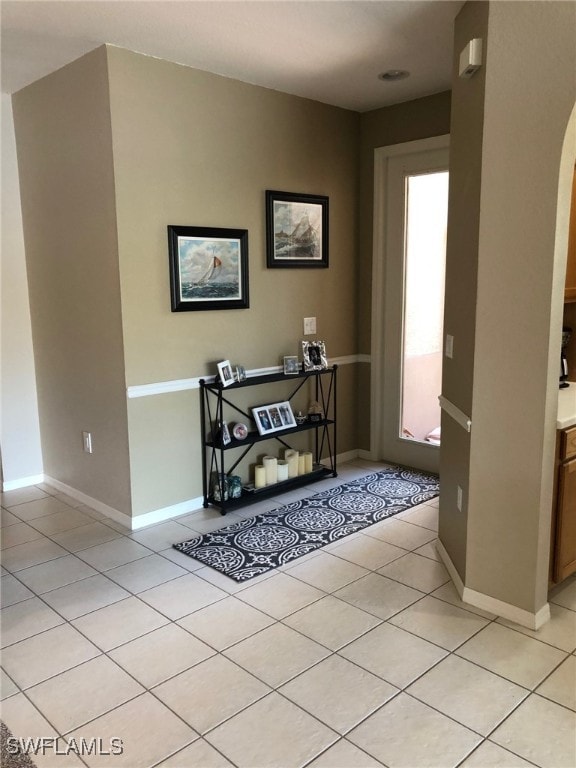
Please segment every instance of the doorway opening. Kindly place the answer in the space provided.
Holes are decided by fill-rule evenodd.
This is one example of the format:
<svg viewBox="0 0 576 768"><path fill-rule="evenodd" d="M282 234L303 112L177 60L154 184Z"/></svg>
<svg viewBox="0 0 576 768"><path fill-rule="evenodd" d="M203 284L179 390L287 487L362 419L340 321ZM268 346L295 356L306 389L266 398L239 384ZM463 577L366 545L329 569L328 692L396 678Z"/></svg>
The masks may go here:
<svg viewBox="0 0 576 768"><path fill-rule="evenodd" d="M405 217L403 345L402 352L402 380L399 437L439 445L440 441L440 408L438 398L441 392L445 266L448 200L448 171L421 174L409 174L405 180L406 213Z"/></svg>
<svg viewBox="0 0 576 768"><path fill-rule="evenodd" d="M440 410L438 399L441 389L445 262L447 219L449 135L380 148L375 151L375 183L372 339L371 455L375 458L434 472L439 470Z"/></svg>

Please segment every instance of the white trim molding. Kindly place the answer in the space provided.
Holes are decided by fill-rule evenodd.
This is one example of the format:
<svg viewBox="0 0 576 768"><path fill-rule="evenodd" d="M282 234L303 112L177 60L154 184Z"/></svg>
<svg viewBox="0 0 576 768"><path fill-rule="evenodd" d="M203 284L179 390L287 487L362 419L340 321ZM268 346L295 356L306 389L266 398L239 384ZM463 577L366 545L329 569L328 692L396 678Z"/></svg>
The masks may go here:
<svg viewBox="0 0 576 768"><path fill-rule="evenodd" d="M436 542L436 548L441 559L447 570L462 601L472 606L497 615L514 623L532 630L537 630L550 619L550 607L548 602L536 612L530 612L465 586L448 553L439 538Z"/></svg>
<svg viewBox="0 0 576 768"><path fill-rule="evenodd" d="M176 392L199 389L201 379L213 381L215 376L201 376L191 378L136 385L127 386L127 398L132 399ZM360 363L370 362L370 356L366 355L350 355L340 357L330 358L330 364L339 366ZM256 376L280 373L283 369L280 365L256 369L252 369L246 372L248 378Z"/></svg>
<svg viewBox="0 0 576 768"><path fill-rule="evenodd" d="M200 377L175 380L139 385L132 385L127 388L127 398L131 399L175 392L197 389L199 388ZM207 378L214 378L212 377L204 377Z"/></svg>
<svg viewBox="0 0 576 768"><path fill-rule="evenodd" d="M460 597L461 597L464 589L464 584L450 557L447 552L440 539L436 539L436 549L451 578Z"/></svg>
<svg viewBox="0 0 576 768"><path fill-rule="evenodd" d="M52 486L57 490L79 501L113 520L129 530L137 530L201 510L203 506L203 496L192 498L179 503L138 515L132 517L101 502L76 489L48 476L42 476L41 479L36 478L36 484L43 481ZM351 461L358 457L358 451L354 450L336 456L336 465ZM282 506L282 501L278 500L278 505Z"/></svg>
<svg viewBox="0 0 576 768"><path fill-rule="evenodd" d="M139 515L135 517L131 518L131 529L136 530L169 520L175 519L180 516L201 510L203 507L203 497L199 496L180 503Z"/></svg>
<svg viewBox="0 0 576 768"><path fill-rule="evenodd" d="M123 512L119 511L71 486L51 477L46 475L44 478L44 482L72 498L110 518L130 530L131 528L131 517Z"/></svg>
<svg viewBox="0 0 576 768"><path fill-rule="evenodd" d="M441 409L443 410L464 429L469 433L471 432L472 421L468 416L450 401L441 394L438 398Z"/></svg>
<svg viewBox="0 0 576 768"><path fill-rule="evenodd" d="M120 524L128 530L136 530L187 514L202 508L203 502L203 497L193 498L180 503L139 515L133 517L113 508L90 496L49 476L44 476L43 481L52 486L57 490L79 501L109 518Z"/></svg>
<svg viewBox="0 0 576 768"><path fill-rule="evenodd" d="M44 474L25 477L10 481L4 481L2 484L2 491L6 492L36 485L44 482L45 478Z"/></svg>

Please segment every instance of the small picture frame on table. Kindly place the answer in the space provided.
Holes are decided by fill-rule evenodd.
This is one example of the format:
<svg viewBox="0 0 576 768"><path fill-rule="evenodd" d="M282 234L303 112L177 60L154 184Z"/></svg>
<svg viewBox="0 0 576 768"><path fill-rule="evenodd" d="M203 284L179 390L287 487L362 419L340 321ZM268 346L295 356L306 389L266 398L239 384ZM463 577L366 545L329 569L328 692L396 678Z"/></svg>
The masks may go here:
<svg viewBox="0 0 576 768"><path fill-rule="evenodd" d="M236 368L236 380L239 382L245 381L247 377L245 367L241 365L237 365Z"/></svg>
<svg viewBox="0 0 576 768"><path fill-rule="evenodd" d="M296 375L300 372L300 368L298 356L284 356L283 361L284 375Z"/></svg>
<svg viewBox="0 0 576 768"><path fill-rule="evenodd" d="M261 436L282 430L293 428L297 426L291 406L289 401L287 401L252 408L253 415L258 431Z"/></svg>
<svg viewBox="0 0 576 768"><path fill-rule="evenodd" d="M304 366L305 371L323 370L327 368L328 364L324 341L303 341L302 343Z"/></svg>
<svg viewBox="0 0 576 768"><path fill-rule="evenodd" d="M230 362L226 360L217 364L218 373L220 381L223 387L227 387L235 381Z"/></svg>
<svg viewBox="0 0 576 768"><path fill-rule="evenodd" d="M229 445L231 442L231 437L229 429L226 421L223 421L220 426L220 436L221 442L223 446Z"/></svg>

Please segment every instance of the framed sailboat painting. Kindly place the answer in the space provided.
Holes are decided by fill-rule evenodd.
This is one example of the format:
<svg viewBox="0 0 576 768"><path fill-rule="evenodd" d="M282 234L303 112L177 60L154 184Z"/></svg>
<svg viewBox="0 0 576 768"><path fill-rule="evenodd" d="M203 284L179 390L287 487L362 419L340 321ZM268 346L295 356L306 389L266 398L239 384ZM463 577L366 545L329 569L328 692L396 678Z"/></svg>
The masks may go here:
<svg viewBox="0 0 576 768"><path fill-rule="evenodd" d="M171 301L172 312L203 310L240 309L249 307L248 254L248 230L235 229L169 225L168 234L170 269Z"/></svg>
<svg viewBox="0 0 576 768"><path fill-rule="evenodd" d="M266 190L267 266L271 268L293 268L297 267L316 268L328 268L328 208L329 198L325 196L273 191Z"/></svg>

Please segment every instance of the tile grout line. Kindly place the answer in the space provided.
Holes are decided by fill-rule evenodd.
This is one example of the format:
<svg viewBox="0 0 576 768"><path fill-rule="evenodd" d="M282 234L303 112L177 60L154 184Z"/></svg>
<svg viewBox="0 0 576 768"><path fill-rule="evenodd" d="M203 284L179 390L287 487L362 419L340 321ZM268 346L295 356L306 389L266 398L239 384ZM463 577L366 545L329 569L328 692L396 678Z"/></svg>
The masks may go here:
<svg viewBox="0 0 576 768"><path fill-rule="evenodd" d="M338 651L350 644L360 638L356 638L352 641L336 651L332 651L331 649L327 648L330 652L330 654L322 659L316 662L309 667L304 670L302 670L298 673L292 677L284 681L278 686L274 687L260 678L255 674L249 670L246 670L242 665L237 662L233 660L228 658L222 651L217 651L216 649L216 654L224 656L228 661L232 661L232 663L236 664L243 669L249 674L257 679L272 690L265 694L261 697L252 702L238 712L233 715L220 723L213 728L219 727L218 726L223 724L228 720L235 716L248 707L264 698L272 692L276 692L283 696L286 700L290 702L296 706L302 709L310 715L316 719L324 725L332 730L334 730L331 726L326 723L316 716L309 712L306 708L302 706L297 704L287 697L280 691L277 689L280 687L295 679L306 672L310 671L313 668L324 661L335 655L339 655ZM421 701L420 699L407 691L406 689L414 683L432 669L438 665L443 661L450 655L458 655L453 652L459 648L459 647L484 629L486 627L482 627L482 628L472 635L467 640L463 641L461 645L457 646L453 651L448 651L448 654L433 665L419 676L410 681L406 686L400 688L384 678L379 675L374 675L377 677L397 689L396 693L388 699L388 700L371 712L364 718L342 734L339 735L341 739L351 732L354 728L358 727L360 724L373 715L388 703L400 693L403 692L419 701ZM433 706L425 702L420 702L427 706L428 706L438 712L445 717L447 717L460 725L477 734L483 738L483 740L487 740L492 733L501 725L505 722L512 713L516 709L533 693L534 693L535 689L528 689L524 688L527 692L525 697L518 703L514 709L510 711L507 716L494 727L487 736L484 736L473 729L456 720L440 710ZM144 686L126 670L113 659L108 656L109 651L102 651L102 655L104 655L108 657L110 661L112 661L115 665L120 666L121 669L128 674L131 678L135 680L135 682L144 688L144 691L111 709L106 712L99 715L91 721L88 722L76 727L71 730L75 730L79 727L84 727L94 720L99 718L113 711L119 707L143 695L147 692L154 695L153 689L148 688ZM167 707L175 715L179 717L188 727L192 727L193 730L196 730L173 710L164 702L156 696L154 697L163 705ZM201 661L192 665L185 670L182 670L178 673L170 678L157 684L160 685L165 682L178 676L178 674L182 674L183 672L196 666L203 662ZM68 623L90 642L93 644L91 640L86 636L66 619L64 619L66 623ZM371 674L375 674L369 670L364 670L364 668L359 665L355 664L355 662L352 662L348 659L345 660L352 663L359 668L370 673ZM174 620L168 618L169 623L174 624L183 618L187 618L186 617L180 617L180 619ZM130 640L125 643L120 644L119 646L115 646L112 650L116 650L116 648L121 647L132 641ZM206 734L210 733L214 729L210 729L203 734L199 734L202 739ZM265 630L262 629L253 634L248 636L249 637L253 637L258 634ZM143 634L145 635L141 635L133 639L140 639L138 638L144 636L156 630L152 630L149 632ZM489 670L485 670L487 669L481 666L482 665L475 664L476 667L477 665L480 669L484 669L485 671L492 672ZM59 675L70 670L66 670L48 679L53 679ZM387 620L381 620L379 624L375 626L381 626L382 624L387 622ZM273 619L278 623L282 624L282 619ZM241 640L229 647L233 647L244 640ZM302 633L298 633L303 635L306 638L312 640L312 639ZM71 669L75 668L82 665L82 663L88 663L83 661L80 665L77 665ZM32 701L27 697L26 697L35 708L36 708ZM325 596L334 596L327 592ZM201 639L194 636L192 632L188 632L197 639ZM566 660L564 659L556 666L558 666ZM188 616L192 615L197 611L195 611L190 614L186 615ZM179 627L185 631L189 631L182 627L181 627ZM285 618L293 614L288 614ZM447 650L441 646L442 650ZM493 621L488 623L492 623L496 620L491 620ZM213 658L214 654L213 655L208 658ZM24 689L20 692L24 693ZM479 745L473 749L477 749ZM205 643L209 646L210 648L209 643ZM162 626L169 626L167 624ZM288 627L292 630L294 628ZM419 637L418 634L414 636ZM550 672L551 675L554 670ZM340 732L334 731L338 734ZM178 623L177 626L181 626ZM339 658L345 658L344 656ZM506 680L508 678L502 678ZM537 685L540 685L542 681ZM523 685L518 687L524 687ZM54 729L57 731L58 733L58 729ZM205 641L200 640L204 643ZM66 732L71 733L72 731ZM208 605L215 604L212 603ZM202 610L201 608L197 610ZM83 615L88 615L87 613ZM274 626L273 624L269 626ZM293 631L298 631L297 629ZM312 642L317 642L316 640ZM473 661L469 663L474 663ZM495 672L491 674L496 674ZM375 629L376 627L371 628ZM312 603L308 605L312 605ZM484 626L488 626L488 624ZM114 603L110 604L113 605ZM500 675L497 676L501 677ZM372 631L371 630L366 631ZM243 639L249 639L245 638ZM229 595L232 596L234 595ZM122 601L117 601L120 602ZM218 602L220 601L215 601ZM206 607L208 606L203 606ZM306 607L308 606L303 606ZM270 617L273 618L275 617ZM50 630L45 630L48 631ZM38 633L41 634L43 633ZM422 639L424 638L419 638ZM567 656L568 657L569 653ZM457 657L460 658L462 657ZM205 661L208 659L204 660ZM158 686L153 686L156 687ZM189 742L192 743L194 742Z"/></svg>
<svg viewBox="0 0 576 768"><path fill-rule="evenodd" d="M260 701L265 698L265 697L270 695L271 692L276 692L280 694L284 699L290 702L295 706L303 710L316 719L331 730L334 731L334 729L326 723L325 723L321 720L311 713L308 713L305 707L301 707L300 705L296 704L293 702L286 696L279 691L278 688L281 687L291 680L293 680L309 671L319 664L326 660L331 658L334 656L338 656L340 651L355 641L369 632L373 629L375 629L383 625L384 624L388 623L389 619L390 619L410 606L406 606L399 611L393 614L389 617L387 619L383 619L380 617L370 613L369 611L363 611L366 613L371 616L372 616L377 619L378 619L379 623L373 627L367 630L363 633L357 637L345 644L340 648L336 650L335 651L330 648L327 647L312 638L309 637L302 632L292 627L289 627L288 625L284 624L284 620L288 618L295 613L302 609L315 604L316 603L320 600L327 596L331 596L336 597L334 593L334 591L328 592L324 590L320 589L320 591L324 593L323 595L305 606L303 606L290 613L283 617L279 619L273 616L270 616L274 623L269 626L275 626L279 624L285 626L300 634L307 639L320 645L326 648L329 652L327 656L325 658L318 661L313 664L305 670L303 670L296 675L283 682L278 686L274 687L269 686L268 684L263 681L260 681L264 684L271 689L268 693L264 694L254 702L252 702L252 704L256 703L256 701ZM451 651L447 651L447 655L445 656L420 675L420 676L411 681L408 685L403 688L399 688L390 683L380 676L369 670L367 670L370 674L375 675L378 679L382 680L390 685L393 685L394 688L398 688L397 692L392 696L385 702L379 706L368 715L365 718L355 725L350 729L345 732L345 734L340 734L336 731L334 732L338 735L338 739L331 745L325 749L320 753L318 754L321 754L329 749L333 746L340 741L346 740L345 735L349 734L351 730L361 724L366 719L374 714L387 704L401 692L406 692L406 688L407 688L414 683L429 671L439 664L451 655L455 655L457 656L459 655L454 652L457 650L465 643L492 623L496 622L496 618L491 620L485 619L488 623L483 627L482 627L468 638L458 645L452 650ZM224 590L221 590L227 593L221 598L197 609L189 614L185 614L185 615L176 619L173 619L168 616L167 616L160 611L157 611L160 615L165 616L163 617L167 619L167 624L162 625L165 627L173 625L175 625L187 632L192 636L199 640L205 644L210 648L211 648L210 644L204 640L200 639L202 638L197 638L197 636L192 632L183 627L180 626L177 622L182 620L183 619L193 615L193 614L219 602L220 602L228 597L235 597L246 604L254 608L259 611L265 615L269 615L270 614L266 614L266 612L259 608L257 608L251 604L241 598L236 592L232 593L229 593ZM567 654L566 655L566 656L563 660L559 662L555 669L550 671L547 676L534 687L534 689L528 689L524 688L527 692L526 696L522 699L514 709L499 723L492 730L489 735L491 735L509 716L531 695L539 695L540 697L540 694L536 694L536 688L544 682L549 676L553 674L553 673L560 665L564 663L566 659L571 655L565 651L562 651ZM216 650L218 649L212 649L215 650L215 654L207 658L214 658L215 655L219 655L222 656L228 660L228 661L232 661L232 663L237 664L237 666L243 669L244 669L241 665L236 662L235 662L227 657L224 652L230 648L231 648L249 638L252 637L256 636L260 632L264 630L262 629L256 632L252 633L245 638L234 643L229 646L221 651ZM108 656L109 652L102 651L102 655L107 655L110 660L118 666L140 685L144 690L144 692L148 692L153 694L153 690L148 688L147 687L142 685L138 680L131 675L120 665ZM72 621L95 612L95 611L100 610L102 609L100 608L98 609L94 609L94 611L91 611L86 614L83 614L79 617L75 617L75 619L73 619L69 620L64 617L62 617L65 624L69 624L74 629L85 637L82 632L75 627L72 623ZM382 575L384 574L379 574L376 570L372 569L368 569L368 573L363 576L360 576L347 584L343 586L338 587L335 591L338 591L346 586L348 586L363 578L367 575L374 573L378 575ZM160 628L156 628L154 629L149 631L142 634L137 637L122 643L118 646L116 646L112 649L110 649L111 651L123 646L131 642L147 635L154 631L155 631ZM442 598L437 597L432 594L435 590L431 590L430 592L423 593L421 598L419 598L413 603L410 605L414 605L416 604L426 596L432 596L439 600L442 600ZM136 593L129 591L131 590L125 590L129 593L126 598L121 598L123 599L110 604L108 605L113 605L119 602L121 602L131 596L134 597L139 597L140 593ZM188 725L188 727L192 727L182 718L167 705L156 697L154 697L158 699L163 706L167 707L171 712ZM212 730L225 722L226 722L233 717L240 713L239 712L234 715L233 715L225 720L224 721L213 728L206 731L206 735L212 732ZM302 579L300 579L296 576L293 576L293 578L301 583L307 584L308 586L312 586L316 589L318 589L319 588L309 584ZM480 668L485 670L492 674L498 674L493 672L492 672L479 664L475 664L475 662L468 662L474 664ZM456 721L448 715L447 715L439 710L435 710L437 711L443 716L453 720L458 723L457 719ZM157 551L153 550L145 545L141 545L151 550L151 554L158 554L162 556L159 551ZM346 661L353 664L359 668L360 669L364 669L364 668L354 662L353 662L348 659L346 659ZM94 569L96 570L98 575L105 575L107 571L102 571L99 569ZM342 600L342 602L352 606L356 608L358 608L358 606L356 606L352 603L347 603L347 601L343 600L340 598L335 598L341 600ZM248 670L246 670L248 674L249 674L257 679L261 679L258 676ZM158 610L151 606L143 600L141 600L142 603L153 610ZM206 579L202 579L207 583L212 584L212 586L216 586L216 588L220 588L219 587L208 580ZM414 635L414 636L424 640L426 640L426 642L432 642L413 633L409 633ZM16 574L19 572L11 573L9 571L9 574L15 576L16 580L20 582L21 583ZM120 706L122 706L122 704L121 704L116 707L113 708L107 712L102 714L107 714L108 712L112 712ZM186 669L190 669L203 662L197 662ZM410 696L416 700L420 701L417 697L412 694L408 693L406 694ZM54 609L48 603L48 607L55 611L58 615L61 615L58 611ZM176 754L183 749L185 749L185 747L181 747L175 752L171 754ZM109 577L107 577L111 582L120 586L119 584ZM37 597L44 602L41 597L41 596L33 592L33 595ZM143 693L141 693L131 699L127 701L132 701L133 699L143 695ZM475 747L474 748L469 754L472 754L480 745L480 744ZM161 582L161 584L168 583L174 579L169 579L165 582ZM183 672L180 672L168 679L172 679L177 676ZM247 707L251 706L251 704L247 705L247 706L240 710L240 712L244 711ZM482 737L483 739L482 743L487 740L488 740L488 736L484 737ZM204 739L205 734L200 734L200 739ZM187 575L188 575L195 572L191 571L193 572L187 572L187 574L182 574L182 576ZM126 538L130 538L120 532L119 532L121 536L123 536ZM468 729L471 730L468 726L464 726L461 722L459 724ZM505 627L503 628L514 629L511 627L507 627L504 625L499 625ZM429 706L433 709L436 709L435 708L425 703L424 702L425 706ZM76 557L76 552L74 552L69 553ZM396 582L402 584L405 586L409 586L411 585L407 585L402 582ZM311 758L311 760L315 760L318 756L317 754L315 757ZM164 558L170 562L175 562L170 560L170 559L171 558ZM415 550L406 550L406 554L408 552L412 552ZM446 651L448 649L442 648L442 646L437 646L443 649L442 650ZM87 640L94 645L90 639L86 637ZM555 646L550 646L555 648L558 650L562 650L564 649L559 649ZM41 532L44 537L45 535L47 539L51 537L47 536ZM50 631L48 630L43 630L43 632L37 634L42 634L46 631ZM137 559L144 559L142 558L149 556L147 555ZM441 601L449 604L451 603L448 601ZM399 628L405 631L410 631L403 628ZM31 702L30 702L35 709L36 709L35 705ZM473 612L468 612L474 615L478 616L478 614L473 614ZM170 756L166 756L168 757L163 758L163 760L169 759L167 758ZM405 555L400 555L397 559L404 556ZM163 682L157 684L159 685L167 681L161 681ZM466 760L469 755L462 759ZM82 560L82 558L77 558L81 560L83 561L81 562L87 562ZM200 574L198 578L203 578ZM546 697L541 696L541 698L547 699L546 698ZM80 579L82 580L76 580L78 581L82 581L85 579ZM554 703L558 703L551 700L549 700ZM31 637L38 636L36 635L32 635ZM567 708L565 707L568 711L572 711ZM359 608L359 610L363 610L365 609ZM101 717L104 715L100 715L97 717ZM154 587L149 588L154 590ZM143 590L143 592L147 591L149 590ZM107 607L109 606L103 606L103 608ZM503 676L497 675L501 678ZM523 688L525 686L518 686ZM135 561L128 561L131 562L137 562ZM23 601L18 601L21 602L25 602L25 600ZM539 639L537 638L530 638L533 639ZM436 645L435 643L431 643L431 644ZM63 674L64 672L60 673L57 674ZM190 744L194 743L195 742L190 742ZM362 531L358 532L362 534ZM175 579L180 577L174 577ZM508 679L506 678L502 678L506 680ZM229 758L225 758L229 760L231 759ZM310 759L307 763L307 765L310 761ZM155 763L156 766L159 763ZM130 563L126 563L125 565L129 564ZM117 567L122 567L120 566L114 566ZM392 579L390 579L394 581L396 580ZM265 581L261 582L259 583L265 583L263 582ZM30 701L27 696L28 701ZM96 546L100 546L98 545L93 545ZM348 562L352 562L350 561L345 561ZM110 570L114 570L112 569L107 569ZM76 582L71 582L74 583L78 583ZM198 739L193 740L197 741ZM24 521L22 522L26 522L28 521ZM425 526L421 526L419 527L423 527ZM45 562L49 562L51 561L47 561ZM393 562L395 561L391 561L389 562ZM365 566L361 566L359 567L363 567ZM26 585L24 584L24 586L28 586ZM160 586L162 585L158 585L156 586ZM394 626L396 625L392 625L390 626ZM27 639L29 638L25 638L23 639ZM22 641L18 641L16 642L20 642ZM457 658L461 658L463 657L459 657ZM126 703L128 702L124 702L124 704ZM58 732L56 728L55 730ZM478 735L482 736L482 734ZM211 746L214 748L212 744ZM121 588L125 589L124 587ZM414 589L413 587L410 588ZM8 677L10 677L9 674ZM407 522L409 521L404 521ZM116 529L111 529L114 530ZM431 529L426 529L429 530ZM394 546L396 545L391 545ZM329 553L332 554L334 553ZM345 558L340 558L343 559ZM34 566L29 566L32 567ZM94 566L89 566L92 567ZM388 578L390 577L385 577ZM240 592L242 591L241 589ZM455 606L458 607L460 606ZM61 625L56 625L59 626ZM525 633L520 633L523 634ZM545 641L540 641L543 642ZM6 646L9 647L11 646ZM87 662L82 662L85 663ZM187 670L182 670L185 671ZM58 675L54 676L55 677ZM517 685L519 684L514 684ZM206 742L209 743L211 742Z"/></svg>

